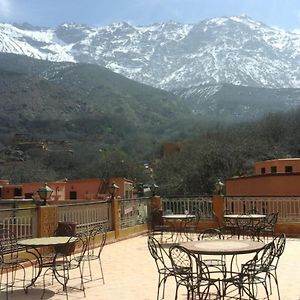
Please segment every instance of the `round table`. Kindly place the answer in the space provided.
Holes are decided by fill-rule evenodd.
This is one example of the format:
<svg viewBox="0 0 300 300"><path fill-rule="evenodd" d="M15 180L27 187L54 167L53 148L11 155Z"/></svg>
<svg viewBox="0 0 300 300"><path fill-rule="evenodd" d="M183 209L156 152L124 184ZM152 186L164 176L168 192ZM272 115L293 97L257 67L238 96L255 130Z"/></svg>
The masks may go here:
<svg viewBox="0 0 300 300"><path fill-rule="evenodd" d="M34 238L22 240L18 241L18 245L28 247L33 247L54 246L63 245L69 242L71 242L70 243L78 241L76 237L64 236L59 236L55 237L48 237Z"/></svg>
<svg viewBox="0 0 300 300"><path fill-rule="evenodd" d="M249 240L233 240L227 239L229 240L205 240L197 241L182 243L181 246L185 247L190 251L196 254L207 255L231 255L244 254L256 252L262 249L265 245L265 243L257 241Z"/></svg>
<svg viewBox="0 0 300 300"><path fill-rule="evenodd" d="M258 220L263 219L267 216L264 214L226 214L225 216L224 214L224 219L233 219L235 220L240 219L244 220L242 219Z"/></svg>
<svg viewBox="0 0 300 300"><path fill-rule="evenodd" d="M233 273L233 266L234 258L238 255L253 253L257 253L259 251L263 249L266 244L262 242L258 241L248 240L216 240L203 240L183 243L179 246L183 246L191 252L197 255L217 255L225 257L231 254L230 266L228 271L225 265L225 270L222 270L222 274L223 278L228 277L228 273L231 277ZM236 260L237 269L239 269L238 264ZM223 297L226 295L224 294L221 296ZM226 293L224 289L223 293Z"/></svg>
<svg viewBox="0 0 300 300"><path fill-rule="evenodd" d="M78 238L70 236L55 236L51 237L46 237L34 238L26 239L18 241L18 245L26 247L26 252L29 253L35 257L38 263L38 270L35 276L35 277L32 278L30 283L26 286L25 291L27 294L29 286L33 286L36 281L40 275L42 271L43 261L42 255L39 250L40 247L60 247L70 243L74 243L79 240L78 239Z"/></svg>
<svg viewBox="0 0 300 300"><path fill-rule="evenodd" d="M185 237L187 240L191 240L185 231L187 223L188 222L194 220L197 216L193 214L169 214L167 215L163 215L162 218L169 223L171 228L170 233L171 231L171 236L169 239L176 242L180 240L184 240ZM174 241L174 237L175 235L175 239Z"/></svg>

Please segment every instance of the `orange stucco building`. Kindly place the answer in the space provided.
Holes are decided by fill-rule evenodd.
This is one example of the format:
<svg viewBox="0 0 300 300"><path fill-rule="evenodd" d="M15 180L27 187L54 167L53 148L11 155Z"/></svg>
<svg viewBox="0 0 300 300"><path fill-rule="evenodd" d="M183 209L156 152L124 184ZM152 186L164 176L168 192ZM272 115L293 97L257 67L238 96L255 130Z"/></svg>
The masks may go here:
<svg viewBox="0 0 300 300"><path fill-rule="evenodd" d="M115 192L115 197L124 198L133 198L133 181L120 177L118 178L110 178L107 183L104 179L99 178L87 179L81 179L69 180L67 179L60 181L47 182L47 184L53 191L50 201L79 200L86 200L105 199L110 196L109 186L114 183L120 187ZM46 182L37 182L17 184L10 184L8 180L0 180L0 199L39 199L37 191Z"/></svg>
<svg viewBox="0 0 300 300"><path fill-rule="evenodd" d="M234 177L226 180L226 195L229 196L300 196L300 158L288 158L286 159L278 159L256 162L254 168L256 174L249 176Z"/></svg>

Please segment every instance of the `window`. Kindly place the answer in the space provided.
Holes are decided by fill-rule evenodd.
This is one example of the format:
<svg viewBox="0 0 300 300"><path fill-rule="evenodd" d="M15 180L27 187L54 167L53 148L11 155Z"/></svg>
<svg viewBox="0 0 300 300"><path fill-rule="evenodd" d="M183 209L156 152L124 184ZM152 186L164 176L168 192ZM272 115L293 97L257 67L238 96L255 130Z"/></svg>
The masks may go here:
<svg viewBox="0 0 300 300"><path fill-rule="evenodd" d="M14 191L14 196L22 196L22 189L20 188L15 188Z"/></svg>
<svg viewBox="0 0 300 300"><path fill-rule="evenodd" d="M288 173L292 173L293 171L293 167L291 166L285 166L285 172Z"/></svg>
<svg viewBox="0 0 300 300"><path fill-rule="evenodd" d="M265 167L262 167L261 170L261 174L265 174L266 172L266 171Z"/></svg>
<svg viewBox="0 0 300 300"><path fill-rule="evenodd" d="M276 166L272 166L271 169L271 173L277 173L277 167Z"/></svg>
<svg viewBox="0 0 300 300"><path fill-rule="evenodd" d="M77 192L75 191L70 191L70 198L69 196L70 200L76 200L77 198Z"/></svg>

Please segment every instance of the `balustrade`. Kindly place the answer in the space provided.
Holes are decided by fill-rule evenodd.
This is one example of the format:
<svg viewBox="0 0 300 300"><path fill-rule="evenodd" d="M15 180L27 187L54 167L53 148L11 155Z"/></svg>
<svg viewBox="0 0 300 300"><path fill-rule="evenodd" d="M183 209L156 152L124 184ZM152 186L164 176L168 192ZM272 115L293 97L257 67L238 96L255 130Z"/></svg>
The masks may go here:
<svg viewBox="0 0 300 300"><path fill-rule="evenodd" d="M278 196L271 196L267 197L257 196L226 196L225 199L225 206L227 210L233 213L237 214L246 213L254 209L258 212L265 214L279 212L278 219L278 223L300 223L300 197Z"/></svg>

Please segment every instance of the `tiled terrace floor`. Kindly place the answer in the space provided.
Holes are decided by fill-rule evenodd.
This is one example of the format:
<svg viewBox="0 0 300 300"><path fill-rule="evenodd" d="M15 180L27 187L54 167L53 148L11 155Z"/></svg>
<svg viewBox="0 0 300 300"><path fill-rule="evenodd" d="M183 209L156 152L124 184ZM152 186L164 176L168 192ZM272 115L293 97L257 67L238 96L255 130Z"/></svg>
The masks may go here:
<svg viewBox="0 0 300 300"><path fill-rule="evenodd" d="M139 236L130 239L107 245L105 247L102 254L102 259L105 278L105 285L100 281L95 281L86 283L86 300L156 300L157 282L157 273L154 261L148 252L146 236ZM288 239L285 251L280 262L278 275L280 284L281 296L281 300L300 300L300 239ZM26 295L23 290L15 290L13 294L9 294L9 299L14 300L36 300L41 298L42 290L42 281L40 279L35 287L30 289ZM57 294L52 291L62 288L56 284L48 287L47 292L43 298L57 300L66 299L65 294L61 293ZM175 287L173 279L167 280L165 300L173 300ZM82 291L77 291L69 290L69 300L84 299ZM178 300L186 299L185 290L182 289ZM274 291L269 300L278 299L275 288ZM70 285L79 284L79 280L75 279L70 282ZM0 300L5 300L5 293L0 294ZM95 264L93 270L98 270Z"/></svg>

